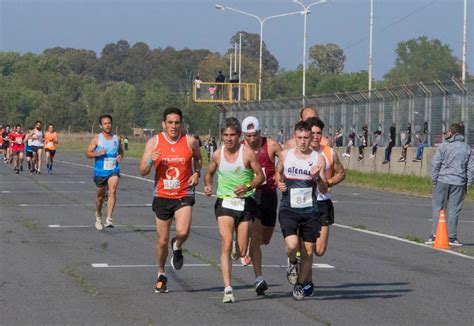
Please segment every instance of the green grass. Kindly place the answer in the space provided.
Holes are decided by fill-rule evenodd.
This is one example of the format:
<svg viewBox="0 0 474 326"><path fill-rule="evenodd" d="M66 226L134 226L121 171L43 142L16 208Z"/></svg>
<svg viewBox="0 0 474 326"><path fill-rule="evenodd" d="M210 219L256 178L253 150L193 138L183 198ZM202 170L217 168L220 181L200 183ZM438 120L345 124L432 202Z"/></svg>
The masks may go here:
<svg viewBox="0 0 474 326"><path fill-rule="evenodd" d="M423 177L407 175L396 175L380 173L367 173L351 170L346 172L346 178L342 184L346 184L365 188L378 189L400 193L412 194L431 197L432 191L432 186L431 179L427 177ZM466 200L470 201L474 201L474 189L471 188L467 190Z"/></svg>

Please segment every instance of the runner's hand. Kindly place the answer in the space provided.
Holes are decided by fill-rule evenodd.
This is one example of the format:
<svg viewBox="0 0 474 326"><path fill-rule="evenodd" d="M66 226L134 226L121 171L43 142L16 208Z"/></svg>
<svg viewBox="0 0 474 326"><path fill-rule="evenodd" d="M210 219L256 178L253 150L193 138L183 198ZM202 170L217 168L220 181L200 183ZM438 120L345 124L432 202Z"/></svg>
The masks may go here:
<svg viewBox="0 0 474 326"><path fill-rule="evenodd" d="M211 196L212 194L212 185L205 185L204 188L204 192L206 196Z"/></svg>
<svg viewBox="0 0 474 326"><path fill-rule="evenodd" d="M312 167L310 172L311 176L315 177L318 176L319 176L321 169L322 171L323 166L319 164L316 165Z"/></svg>
<svg viewBox="0 0 474 326"><path fill-rule="evenodd" d="M241 185L237 186L234 190L234 192L237 196L238 197L243 197L247 191L247 187L243 185Z"/></svg>
<svg viewBox="0 0 474 326"><path fill-rule="evenodd" d="M286 192L287 191L287 187L286 183L280 180L278 180L277 183L278 189L283 192Z"/></svg>
<svg viewBox="0 0 474 326"><path fill-rule="evenodd" d="M199 180L198 174L196 173L192 174L188 181L189 186L196 186L198 184Z"/></svg>
<svg viewBox="0 0 474 326"><path fill-rule="evenodd" d="M158 151L154 151L152 154L151 160L154 162L160 157L160 150L156 150Z"/></svg>
<svg viewBox="0 0 474 326"><path fill-rule="evenodd" d="M97 152L96 153L96 157L104 156L106 154L105 149L102 149Z"/></svg>
<svg viewBox="0 0 474 326"><path fill-rule="evenodd" d="M123 158L121 154L119 154L116 159L117 159L117 162L121 162L122 158Z"/></svg>

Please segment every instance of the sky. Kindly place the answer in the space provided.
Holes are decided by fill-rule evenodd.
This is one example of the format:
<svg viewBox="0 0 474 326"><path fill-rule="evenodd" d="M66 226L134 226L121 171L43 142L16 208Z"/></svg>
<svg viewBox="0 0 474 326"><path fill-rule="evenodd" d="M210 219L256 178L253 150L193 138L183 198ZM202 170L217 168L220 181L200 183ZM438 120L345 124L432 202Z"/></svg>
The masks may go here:
<svg viewBox="0 0 474 326"><path fill-rule="evenodd" d="M170 46L175 48L208 49L212 51L223 53L228 49L231 36L238 31L259 33L260 25L256 19L230 11L215 10L214 4L219 4L265 17L301 10L301 7L289 0L114 0L0 0L0 51L30 52L39 53L48 48L63 47L91 49L99 54L106 44L125 39L132 45L137 42L145 42L152 48L163 48ZM450 46L454 55L461 59L463 13L463 0L374 0L373 73L375 79L380 80L394 65L396 57L395 50L399 42L425 35L431 38L437 38ZM307 47L316 44L336 43L344 50L346 57L345 72L354 72L367 69L369 41L368 42L370 0L330 0L313 6L307 22ZM263 37L267 47L284 69L294 69L303 61L303 15L294 15L265 21ZM474 73L474 0L468 0L468 72ZM306 5L317 0L300 0Z"/></svg>

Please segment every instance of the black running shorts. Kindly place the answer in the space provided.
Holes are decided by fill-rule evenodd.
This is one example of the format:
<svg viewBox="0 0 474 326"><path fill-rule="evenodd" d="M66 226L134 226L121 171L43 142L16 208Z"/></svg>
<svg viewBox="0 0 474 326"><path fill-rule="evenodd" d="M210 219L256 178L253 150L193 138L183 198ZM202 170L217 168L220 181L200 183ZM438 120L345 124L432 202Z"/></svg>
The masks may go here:
<svg viewBox="0 0 474 326"><path fill-rule="evenodd" d="M32 152L37 153L39 149L40 150L41 149L42 151L43 147L44 146L30 146L30 147L32 151Z"/></svg>
<svg viewBox="0 0 474 326"><path fill-rule="evenodd" d="M26 157L28 157L32 158L33 156L33 152L31 151L26 151Z"/></svg>
<svg viewBox="0 0 474 326"><path fill-rule="evenodd" d="M108 179L113 176L117 176L120 177L120 174L118 173L114 173L108 176L102 177L104 176L94 176L93 180L96 185L96 187L100 188L104 187L108 185Z"/></svg>
<svg viewBox="0 0 474 326"><path fill-rule="evenodd" d="M222 206L223 202L222 198L217 199L214 207L216 219L222 216L229 216L235 219L235 225L238 226L242 222L249 221L253 221L256 211L257 207L255 199L251 197L247 197L249 198L245 198L244 209L243 211L240 211L228 208Z"/></svg>
<svg viewBox="0 0 474 326"><path fill-rule="evenodd" d="M330 198L326 200L320 201L317 202L320 215L320 219L322 227L323 226L328 226L334 224L335 220L334 211L334 207L332 202Z"/></svg>
<svg viewBox="0 0 474 326"><path fill-rule="evenodd" d="M190 206L192 207L195 203L195 198L192 196L188 196L178 199L171 199L167 198L155 197L152 204L152 208L155 213L156 217L161 220L166 221L174 217L176 211L183 207Z"/></svg>
<svg viewBox="0 0 474 326"><path fill-rule="evenodd" d="M305 242L315 243L321 229L321 226L319 217L319 213L313 214L297 214L290 210L280 210L279 215L279 221L282 231L284 238L288 236L294 235L298 235Z"/></svg>
<svg viewBox="0 0 474 326"><path fill-rule="evenodd" d="M56 152L56 150L45 149L45 152L49 152L51 157L54 157Z"/></svg>
<svg viewBox="0 0 474 326"><path fill-rule="evenodd" d="M257 206L255 218L259 219L262 225L269 227L274 227L276 223L278 202L277 194L276 190L271 192L261 192L257 190L255 195L256 199Z"/></svg>

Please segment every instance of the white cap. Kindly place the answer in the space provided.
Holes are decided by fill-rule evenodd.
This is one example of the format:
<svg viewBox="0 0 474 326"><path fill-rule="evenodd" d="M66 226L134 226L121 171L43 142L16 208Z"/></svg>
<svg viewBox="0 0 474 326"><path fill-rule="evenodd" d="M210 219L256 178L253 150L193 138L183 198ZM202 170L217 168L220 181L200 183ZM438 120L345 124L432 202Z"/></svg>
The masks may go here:
<svg viewBox="0 0 474 326"><path fill-rule="evenodd" d="M242 132L247 133L251 133L255 132L260 131L260 127L259 122L257 118L253 116L247 116L242 122Z"/></svg>

